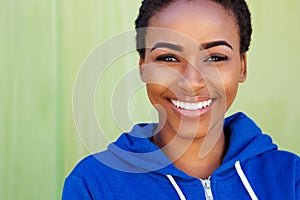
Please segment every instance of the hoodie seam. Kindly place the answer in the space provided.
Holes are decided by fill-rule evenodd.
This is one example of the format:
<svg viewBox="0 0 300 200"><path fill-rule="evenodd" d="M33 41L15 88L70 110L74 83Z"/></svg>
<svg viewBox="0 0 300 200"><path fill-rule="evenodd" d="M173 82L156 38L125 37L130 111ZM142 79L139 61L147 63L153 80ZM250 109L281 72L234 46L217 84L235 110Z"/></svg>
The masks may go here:
<svg viewBox="0 0 300 200"><path fill-rule="evenodd" d="M96 199L95 196L96 198L95 194L92 189L89 185L86 179L80 176L75 174L71 174L71 175L67 177L74 177L80 179L86 187L88 191L93 199Z"/></svg>

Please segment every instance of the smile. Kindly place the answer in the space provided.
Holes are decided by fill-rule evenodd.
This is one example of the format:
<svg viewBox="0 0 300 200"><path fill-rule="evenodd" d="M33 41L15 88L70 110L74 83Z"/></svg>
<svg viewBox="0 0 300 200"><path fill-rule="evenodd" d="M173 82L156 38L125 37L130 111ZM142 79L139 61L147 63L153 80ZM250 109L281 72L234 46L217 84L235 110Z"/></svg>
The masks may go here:
<svg viewBox="0 0 300 200"><path fill-rule="evenodd" d="M184 109L186 110L190 110L192 111L202 109L207 107L211 105L212 101L212 99L206 100L207 101L197 102L194 103L181 101L171 99L172 104L176 106L178 108Z"/></svg>

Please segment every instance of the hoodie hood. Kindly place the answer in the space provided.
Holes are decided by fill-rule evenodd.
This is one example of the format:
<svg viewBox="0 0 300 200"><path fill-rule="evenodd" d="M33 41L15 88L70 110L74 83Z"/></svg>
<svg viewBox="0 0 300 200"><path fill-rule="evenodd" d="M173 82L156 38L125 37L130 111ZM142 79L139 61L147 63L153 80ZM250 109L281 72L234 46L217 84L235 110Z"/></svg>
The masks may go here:
<svg viewBox="0 0 300 200"><path fill-rule="evenodd" d="M243 113L239 112L225 119L224 127L225 137L229 139L229 146L226 154L223 160L223 164L220 168L220 171L226 170L229 168L233 168L236 161L244 162L249 159L257 156L263 153L268 151L278 149L277 145L273 144L271 137L267 135L262 133L261 129L249 118Z"/></svg>
<svg viewBox="0 0 300 200"><path fill-rule="evenodd" d="M161 150L158 146L151 142L151 137L158 127L158 124L154 123L148 124L138 124L134 126L132 130L128 133L124 133L120 136L116 142L112 143L108 146L108 151L111 152L116 159L107 159L108 162L114 162L108 164L121 171L135 173L156 172L164 175L171 174L180 177L189 178L193 178L177 169ZM120 167L119 163L120 158L125 164ZM118 166L114 165L114 163L118 163Z"/></svg>
<svg viewBox="0 0 300 200"><path fill-rule="evenodd" d="M108 159L109 161L114 160L118 164L121 159L125 165L114 166L117 170L135 173L148 172L155 171L164 175L170 175L189 179L193 178L175 167L172 163L158 147L151 142L151 137L157 128L157 124L151 123L153 124L139 124L134 126L131 132L122 134L117 141L108 146L108 151L111 152L116 159ZM277 145L273 144L270 137L262 133L261 129L256 126L256 124L243 113L237 113L225 119L224 127L225 137L230 140L228 149L223 161L222 166L217 169L216 172L221 173L224 171L234 167L236 161L242 162L248 159L270 150L277 149Z"/></svg>

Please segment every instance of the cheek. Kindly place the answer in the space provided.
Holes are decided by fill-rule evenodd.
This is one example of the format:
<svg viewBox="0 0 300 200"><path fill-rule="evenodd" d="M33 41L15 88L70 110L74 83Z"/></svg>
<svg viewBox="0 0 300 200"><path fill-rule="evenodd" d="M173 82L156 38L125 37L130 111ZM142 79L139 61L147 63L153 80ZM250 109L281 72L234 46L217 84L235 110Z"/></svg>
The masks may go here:
<svg viewBox="0 0 300 200"><path fill-rule="evenodd" d="M158 112L160 117L160 121L164 121L167 115L166 112L166 102L164 98L163 97L165 93L168 93L168 89L158 84L147 84L146 86L148 97L150 101L153 106Z"/></svg>
<svg viewBox="0 0 300 200"><path fill-rule="evenodd" d="M146 86L148 97L151 103L154 104L158 104L161 99L162 94L166 91L166 87L163 86L159 84L152 84L148 83L150 84L146 84Z"/></svg>
<svg viewBox="0 0 300 200"><path fill-rule="evenodd" d="M224 106L232 103L233 100L237 92L239 80L239 75L238 70L234 70L232 66L231 67L221 68L215 68L213 72L212 70L211 72L206 74L206 82L207 80L209 90L212 95L220 98L226 101L224 105Z"/></svg>
<svg viewBox="0 0 300 200"><path fill-rule="evenodd" d="M237 93L238 89L239 82L239 78L238 74L231 74L231 76L225 76L223 80L224 87L225 91L227 108L231 105Z"/></svg>
<svg viewBox="0 0 300 200"><path fill-rule="evenodd" d="M178 71L171 67L166 66L157 64L155 63L151 63L149 64L144 64L143 67L143 74L144 82L146 82L146 84L152 87L153 84L158 84L156 85L162 86L167 88L171 86L177 80L183 76Z"/></svg>
<svg viewBox="0 0 300 200"><path fill-rule="evenodd" d="M238 83L234 83L234 84L232 83L228 83L230 84L225 85L225 91L226 95L225 93L227 99L231 101L233 100L237 93L238 87Z"/></svg>

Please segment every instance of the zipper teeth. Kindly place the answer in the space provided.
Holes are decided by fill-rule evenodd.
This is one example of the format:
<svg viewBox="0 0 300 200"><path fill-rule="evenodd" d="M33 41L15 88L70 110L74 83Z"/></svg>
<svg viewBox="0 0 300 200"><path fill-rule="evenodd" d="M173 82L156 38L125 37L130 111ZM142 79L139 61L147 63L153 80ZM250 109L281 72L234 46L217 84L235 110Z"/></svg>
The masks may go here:
<svg viewBox="0 0 300 200"><path fill-rule="evenodd" d="M213 196L211 188L211 184L210 177L208 179L204 180L202 180L200 179L202 183L204 189L206 200L213 200Z"/></svg>

